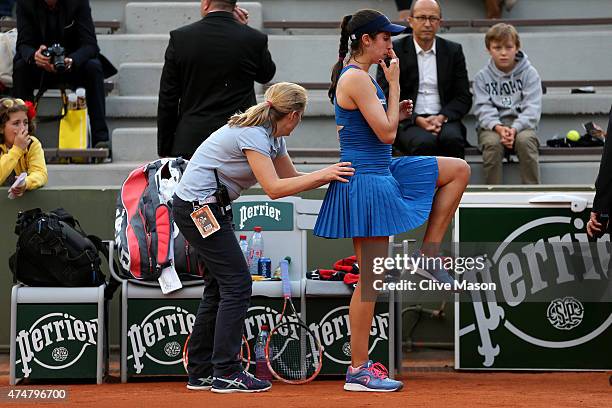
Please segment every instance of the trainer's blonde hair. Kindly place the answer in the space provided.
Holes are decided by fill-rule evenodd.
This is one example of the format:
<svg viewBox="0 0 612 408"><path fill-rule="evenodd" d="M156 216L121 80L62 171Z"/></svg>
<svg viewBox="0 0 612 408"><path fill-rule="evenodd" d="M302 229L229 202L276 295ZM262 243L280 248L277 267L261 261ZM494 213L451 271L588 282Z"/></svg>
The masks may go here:
<svg viewBox="0 0 612 408"><path fill-rule="evenodd" d="M292 83L282 82L273 85L264 93L264 101L249 108L246 112L233 115L228 122L229 127L241 127L260 126L266 124L270 124L274 133L276 130L277 122L286 115L294 111L303 112L307 103L307 92L302 86Z"/></svg>

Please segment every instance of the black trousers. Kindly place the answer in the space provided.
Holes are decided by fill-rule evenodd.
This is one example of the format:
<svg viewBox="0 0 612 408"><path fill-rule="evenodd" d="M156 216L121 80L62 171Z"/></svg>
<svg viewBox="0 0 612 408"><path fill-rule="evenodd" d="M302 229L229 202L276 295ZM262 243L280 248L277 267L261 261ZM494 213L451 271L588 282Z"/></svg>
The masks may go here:
<svg viewBox="0 0 612 408"><path fill-rule="evenodd" d="M97 58L90 59L77 69L61 74L56 74L47 72L33 64L28 64L22 59L17 58L14 62L13 73L13 97L34 101L33 91L39 87L43 76L43 88L56 88L61 85L74 88L81 87L86 88L86 97L91 125L92 146L99 142L109 142L109 132L105 117L105 103L104 76L101 61Z"/></svg>
<svg viewBox="0 0 612 408"><path fill-rule="evenodd" d="M218 205L208 204L222 228L204 240L189 215L195 209L193 204L182 200L175 195L173 199L173 214L175 222L186 239L196 250L198 254L205 262L208 273L207 284L197 312L188 348L189 357L188 370L190 376L226 376L242 369L240 357L241 342L244 324L252 292L252 280L245 260L235 236L231 218L221 215Z"/></svg>
<svg viewBox="0 0 612 408"><path fill-rule="evenodd" d="M396 140L394 146L405 155L414 156L441 156L463 158L465 157L465 129L460 121L454 121L443 124L440 132L437 136L416 125L413 125L398 129Z"/></svg>

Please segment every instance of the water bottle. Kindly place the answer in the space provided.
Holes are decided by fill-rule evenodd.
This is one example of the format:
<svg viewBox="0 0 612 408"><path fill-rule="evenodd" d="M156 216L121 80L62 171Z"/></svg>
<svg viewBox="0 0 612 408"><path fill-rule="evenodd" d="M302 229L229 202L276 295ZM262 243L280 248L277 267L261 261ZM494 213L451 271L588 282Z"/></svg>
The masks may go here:
<svg viewBox="0 0 612 408"><path fill-rule="evenodd" d="M261 232L262 230L261 226L256 226L249 242L249 262L248 262L250 274L253 275L258 275L258 267L259 259L263 256L264 246L263 237Z"/></svg>
<svg viewBox="0 0 612 408"><path fill-rule="evenodd" d="M77 108L77 102L78 98L76 94L74 93L68 93L67 97L68 101L67 108L69 110L76 110Z"/></svg>
<svg viewBox="0 0 612 408"><path fill-rule="evenodd" d="M240 238L239 245L244 257L247 264L248 266L249 260L249 255L248 244L246 235L240 235Z"/></svg>
<svg viewBox="0 0 612 408"><path fill-rule="evenodd" d="M77 97L77 109L85 109L87 108L86 99L86 90L83 88L77 88L75 92Z"/></svg>
<svg viewBox="0 0 612 408"><path fill-rule="evenodd" d="M256 369L255 375L258 379L263 380L271 380L272 376L267 364L265 356L265 346L267 342L269 334L269 327L266 325L262 325L256 341L255 347Z"/></svg>

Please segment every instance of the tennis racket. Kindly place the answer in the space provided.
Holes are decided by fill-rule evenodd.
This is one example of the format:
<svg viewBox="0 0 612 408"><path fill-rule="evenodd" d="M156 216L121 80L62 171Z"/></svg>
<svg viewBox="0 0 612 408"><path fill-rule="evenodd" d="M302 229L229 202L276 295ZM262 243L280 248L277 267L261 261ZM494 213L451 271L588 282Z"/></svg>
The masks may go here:
<svg viewBox="0 0 612 408"><path fill-rule="evenodd" d="M319 373L322 367L323 348L318 340L312 332L300 318L296 311L291 298L291 283L289 279L288 262L281 262L281 274L284 302L281 318L269 335L265 348L265 357L269 368L274 377L281 381L291 384L302 384L312 381Z"/></svg>
<svg viewBox="0 0 612 408"><path fill-rule="evenodd" d="M250 348L247 339L242 335L242 341L240 353L240 357L244 371L248 371L250 365L250 361L251 357ZM185 342L183 349L182 355L182 359L185 371L188 372L187 368L188 366L188 345L191 334L189 334Z"/></svg>

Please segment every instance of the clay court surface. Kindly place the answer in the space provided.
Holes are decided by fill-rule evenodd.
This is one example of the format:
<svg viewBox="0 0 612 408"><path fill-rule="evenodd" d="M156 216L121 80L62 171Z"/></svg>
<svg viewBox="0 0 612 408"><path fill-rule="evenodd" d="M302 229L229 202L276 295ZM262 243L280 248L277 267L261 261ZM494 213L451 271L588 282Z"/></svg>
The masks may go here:
<svg viewBox="0 0 612 408"><path fill-rule="evenodd" d="M553 407L595 407L600 408L612 406L612 388L608 380L610 373L598 372L534 373L506 372L456 372L433 361L426 366L405 365L403 379L405 386L403 391L392 393L350 393L342 390L343 382L338 379L330 380L318 380L308 385L292 386L275 382L270 391L258 394L217 394L207 391L187 391L183 379L157 381L150 379L121 384L118 377L117 366L113 364L110 376L103 385L90 384L18 385L16 389L33 388L44 389L59 388L68 390L68 398L60 403L8 402L5 396L8 390L8 358L3 354L0 358L0 389L3 395L0 399L0 407L69 406L111 408L134 407L154 408L159 407L217 407L221 408L238 407L252 408L309 407L317 408L338 407L377 407L381 408L410 407Z"/></svg>

